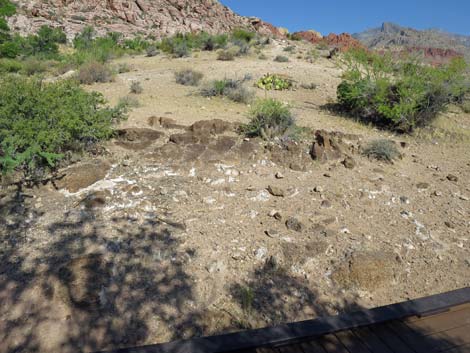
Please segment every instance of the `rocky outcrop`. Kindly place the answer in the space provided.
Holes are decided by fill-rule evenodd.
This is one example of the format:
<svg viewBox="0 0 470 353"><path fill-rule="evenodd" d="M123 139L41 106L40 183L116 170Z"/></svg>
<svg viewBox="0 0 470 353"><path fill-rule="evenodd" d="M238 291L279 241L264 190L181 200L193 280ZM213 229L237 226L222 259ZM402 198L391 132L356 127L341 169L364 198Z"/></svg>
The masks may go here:
<svg viewBox="0 0 470 353"><path fill-rule="evenodd" d="M9 26L23 35L36 32L40 26L45 25L63 28L69 39L72 38L86 26L91 25L101 34L108 32L116 32L121 33L126 37L131 37L137 35L150 35L158 38L179 33L203 31L211 33L222 33L241 27L256 31L264 35L281 35L280 31L275 27L257 18L249 18L238 15L215 0L108 0L104 1L84 0L15 0L19 9L18 14L9 19Z"/></svg>
<svg viewBox="0 0 470 353"><path fill-rule="evenodd" d="M325 37L322 37L320 33L313 31L294 32L294 36L300 37L302 39L315 44L323 43L331 47L337 48L342 51L346 51L352 48L365 48L358 40L354 39L351 35L347 33L337 34L332 33Z"/></svg>

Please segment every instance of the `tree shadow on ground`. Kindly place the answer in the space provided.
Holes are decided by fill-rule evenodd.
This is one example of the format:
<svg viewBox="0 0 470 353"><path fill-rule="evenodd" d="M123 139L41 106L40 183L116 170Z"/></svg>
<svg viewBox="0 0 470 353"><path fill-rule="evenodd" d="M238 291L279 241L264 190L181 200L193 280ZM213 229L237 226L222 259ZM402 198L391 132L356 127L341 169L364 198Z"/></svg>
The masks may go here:
<svg viewBox="0 0 470 353"><path fill-rule="evenodd" d="M48 226L46 244L36 244L24 234L34 229L35 212L24 201L24 195L20 190L14 198L1 200L0 212L8 213L9 223L0 227L3 245L0 255L0 317L0 352L65 352L90 351L155 342L158 338L149 336L149 332L166 334L185 319L184 313L190 311L189 304L193 299L192 280L184 268L191 254L181 248L181 239L174 235L185 226L171 220L163 221L156 217L139 223L125 217L111 219L117 232L111 236L106 234L101 222L96 221L97 215L88 210L78 210L64 214L63 219Z"/></svg>

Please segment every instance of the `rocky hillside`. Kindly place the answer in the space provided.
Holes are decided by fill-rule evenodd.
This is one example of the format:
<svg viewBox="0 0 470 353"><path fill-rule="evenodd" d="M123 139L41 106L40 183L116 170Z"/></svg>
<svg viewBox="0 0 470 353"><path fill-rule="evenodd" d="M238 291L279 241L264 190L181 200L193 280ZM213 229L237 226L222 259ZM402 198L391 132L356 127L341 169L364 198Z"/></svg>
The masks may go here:
<svg viewBox="0 0 470 353"><path fill-rule="evenodd" d="M35 32L41 25L49 25L62 28L70 39L86 25L92 25L101 33L112 31L121 33L126 36L143 35L151 35L159 37L180 33L203 30L212 33L217 33L229 31L235 28L242 27L257 31L263 34L279 34L277 28L256 18L241 17L216 0L108 0L104 1L86 0L17 0L13 2L18 6L18 14L10 19L10 27L23 34Z"/></svg>
<svg viewBox="0 0 470 353"><path fill-rule="evenodd" d="M442 31L433 29L420 31L412 28L403 27L396 24L386 22L379 28L371 29L352 35L370 48L379 50L387 48L394 49L404 49L407 51L417 51L422 53L425 57L437 59L444 59L462 55L470 57L470 37L466 36L447 33Z"/></svg>

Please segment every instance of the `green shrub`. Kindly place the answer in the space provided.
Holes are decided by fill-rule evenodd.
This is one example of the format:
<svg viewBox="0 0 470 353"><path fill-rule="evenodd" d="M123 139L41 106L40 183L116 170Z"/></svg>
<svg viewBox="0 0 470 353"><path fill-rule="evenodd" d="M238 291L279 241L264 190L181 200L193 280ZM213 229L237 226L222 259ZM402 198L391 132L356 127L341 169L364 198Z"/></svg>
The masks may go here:
<svg viewBox="0 0 470 353"><path fill-rule="evenodd" d="M120 74L126 73L130 72L132 68L131 67L129 64L125 63L120 63L122 64L118 64L117 69L116 71Z"/></svg>
<svg viewBox="0 0 470 353"><path fill-rule="evenodd" d="M463 103L462 101L461 107L464 113L469 114L470 112L470 101L464 101Z"/></svg>
<svg viewBox="0 0 470 353"><path fill-rule="evenodd" d="M42 73L46 72L53 66L50 61L42 60L35 57L31 57L26 59L22 62L22 72L27 75L30 76L35 74Z"/></svg>
<svg viewBox="0 0 470 353"><path fill-rule="evenodd" d="M20 61L13 59L9 59L3 58L5 59L0 59L0 73L16 73L22 70L23 69L23 65Z"/></svg>
<svg viewBox="0 0 470 353"><path fill-rule="evenodd" d="M398 61L387 55L383 56L362 51L352 51L345 56L346 70L341 83L337 89L338 102L344 110L365 121L395 130L406 132L412 130L417 126L422 126L430 123L452 101L460 100L467 88L464 76L465 62L459 58L447 65L439 67L431 67L409 59Z"/></svg>
<svg viewBox="0 0 470 353"><path fill-rule="evenodd" d="M214 97L219 96L226 97L236 102L243 103L248 103L253 100L254 94L255 93L248 89L243 85L245 80L246 79L240 80L225 79L223 80L216 80L209 83L199 91L201 95L207 97Z"/></svg>
<svg viewBox="0 0 470 353"><path fill-rule="evenodd" d="M391 162L400 156L400 154L396 146L395 142L389 140L383 139L375 140L368 143L364 148L362 153L368 157L386 161Z"/></svg>
<svg viewBox="0 0 470 353"><path fill-rule="evenodd" d="M267 74L259 79L256 84L257 87L266 90L285 90L293 88L293 83L292 79L282 75L271 74Z"/></svg>
<svg viewBox="0 0 470 353"><path fill-rule="evenodd" d="M232 47L232 48L219 51L217 54L217 60L224 61L232 61L234 60L236 55L237 55L238 50L233 51L234 47Z"/></svg>
<svg viewBox="0 0 470 353"><path fill-rule="evenodd" d="M158 55L159 53L158 49L154 45L150 45L146 50L146 56L149 57L153 57Z"/></svg>
<svg viewBox="0 0 470 353"><path fill-rule="evenodd" d="M288 46L283 49L283 51L291 53L295 52L296 48L295 46L291 45Z"/></svg>
<svg viewBox="0 0 470 353"><path fill-rule="evenodd" d="M128 96L121 97L118 102L117 106L121 111L126 112L133 108L137 108L140 107L140 103L137 98L133 96L127 95Z"/></svg>
<svg viewBox="0 0 470 353"><path fill-rule="evenodd" d="M259 55L258 58L258 59L262 60L266 60L269 58L263 53Z"/></svg>
<svg viewBox="0 0 470 353"><path fill-rule="evenodd" d="M275 63L276 62L285 63L285 62L289 62L289 58L285 56L279 55L274 58Z"/></svg>
<svg viewBox="0 0 470 353"><path fill-rule="evenodd" d="M41 80L24 78L12 75L7 75L0 78L0 167L3 174L16 170L22 170L26 176L41 176L41 171L53 168L69 149L82 150L92 143L111 137L113 133L112 124L116 121L123 118L123 110L116 108L110 108L105 105L105 101L102 95L95 92L89 93L81 88L73 81L62 81L55 83L45 84Z"/></svg>
<svg viewBox="0 0 470 353"><path fill-rule="evenodd" d="M99 62L92 62L87 63L80 67L78 74L78 79L81 84L85 84L90 85L94 83L105 83L113 81L113 75L110 69L105 65Z"/></svg>
<svg viewBox="0 0 470 353"><path fill-rule="evenodd" d="M177 72L175 72L175 79L177 83L182 85L189 86L198 86L200 82L204 75L200 72L189 69L185 69Z"/></svg>
<svg viewBox="0 0 470 353"><path fill-rule="evenodd" d="M255 38L256 34L256 33L245 30L240 28L233 31L231 35L232 41L241 41L247 43L248 43L253 39Z"/></svg>
<svg viewBox="0 0 470 353"><path fill-rule="evenodd" d="M249 112L249 116L250 120L248 124L243 125L241 129L248 137L261 137L265 139L272 139L273 137L280 136L286 133L288 129L294 126L295 122L292 114L288 106L274 99L264 99L258 101Z"/></svg>
<svg viewBox="0 0 470 353"><path fill-rule="evenodd" d="M141 94L143 92L143 88L140 82L136 81L134 81L133 83L132 81L130 88L130 92L134 94Z"/></svg>

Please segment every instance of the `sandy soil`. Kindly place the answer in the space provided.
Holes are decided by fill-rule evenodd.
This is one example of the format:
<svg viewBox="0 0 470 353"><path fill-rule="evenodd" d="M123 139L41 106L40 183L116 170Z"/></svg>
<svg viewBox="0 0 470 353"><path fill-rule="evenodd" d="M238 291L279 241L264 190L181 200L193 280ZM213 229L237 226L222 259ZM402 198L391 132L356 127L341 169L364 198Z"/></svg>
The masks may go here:
<svg viewBox="0 0 470 353"><path fill-rule="evenodd" d="M94 85L88 89L100 91L113 104L128 94L131 81L140 81L145 91L136 97L140 104L120 127L158 130L162 135L136 146L142 140L112 141L106 144L106 154L98 158L82 157L56 186L50 184L17 192L11 188L0 189L1 238L0 305L0 352L75 352L156 343L176 339L314 318L362 307L373 307L459 288L470 285L470 118L455 107L437 120L432 129L418 130L414 136L400 136L370 128L324 110L322 106L334 99L341 72L335 62L321 59L312 64L292 54L288 64L271 61L286 45L277 43L265 50L268 60L259 60L255 55L230 62L216 61L214 53L196 53L196 57L180 59L136 57L120 59L112 64L127 63L134 70L118 75L114 83ZM171 129L148 123L151 116L171 118L185 127L202 120L221 119L230 123L246 121L249 106L224 100L199 97L196 89L175 84L173 72L186 67L204 72L205 80L253 76L253 81L268 72L288 74L299 83L317 83L317 89L267 93L290 104L300 126L352 135L343 141L357 166L348 170L339 159L321 163L310 159L308 152L314 137L310 134L298 144L303 172L290 169L285 150L275 159L274 146L260 140L247 141L230 130L212 135L206 141L181 145L168 142L171 135L184 133L183 128ZM367 159L356 151L365 142L384 137L403 143L401 159L392 164ZM264 91L256 90L258 97L265 97ZM300 52L309 50L298 43ZM281 192L268 192L268 186Z"/></svg>

